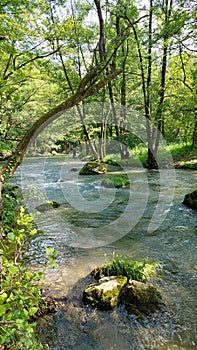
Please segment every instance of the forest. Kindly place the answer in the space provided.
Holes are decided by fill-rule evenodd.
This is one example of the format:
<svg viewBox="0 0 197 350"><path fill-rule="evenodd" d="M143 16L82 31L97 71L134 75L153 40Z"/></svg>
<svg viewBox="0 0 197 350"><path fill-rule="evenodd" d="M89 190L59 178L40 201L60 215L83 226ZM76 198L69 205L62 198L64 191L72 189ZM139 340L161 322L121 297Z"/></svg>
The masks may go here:
<svg viewBox="0 0 197 350"><path fill-rule="evenodd" d="M67 156L75 160L90 160L129 167L140 166L148 171L157 170L161 168L192 169L194 173L197 168L197 115L196 16L197 12L194 0L38 0L1 0L0 5L0 187L0 255L0 349L40 349L44 348L34 333L36 313L44 307L39 288L34 282L41 279L41 273L32 273L21 265L26 237L37 235L34 216L24 207L19 208L24 202L21 195L10 187L10 182L20 168L25 157L50 159L55 162L56 157ZM56 248L46 247L49 265L55 266ZM134 346L133 350L147 348ZM183 193L194 190L194 186Z"/></svg>
<svg viewBox="0 0 197 350"><path fill-rule="evenodd" d="M135 144L136 140L129 136L133 118L127 116L127 109L138 112L138 118L146 117L146 146L148 150L147 164L150 168L155 166L155 158L157 154L161 135L165 138L167 144L174 143L189 145L194 149L197 135L196 106L195 21L196 11L193 1L153 1L142 3L122 1L113 2L85 1L66 2L62 1L40 1L32 3L27 1L1 2L1 39L0 43L1 53L1 150L1 157L15 153L23 153L27 144L43 123L49 123L70 108L76 105L75 118L71 130L64 130L60 124L58 134L47 135L48 143L37 141L36 148L38 152L45 153L57 148L67 140L70 145L79 143L79 137L82 143L88 143L95 157L103 158L106 154L105 137L117 140L122 143L120 154L122 159L129 157L129 152L124 145ZM86 116L83 107L85 102L107 103L111 105L110 117L103 109L99 120L92 116ZM95 149L94 144L91 140L96 134L100 141L100 149Z"/></svg>

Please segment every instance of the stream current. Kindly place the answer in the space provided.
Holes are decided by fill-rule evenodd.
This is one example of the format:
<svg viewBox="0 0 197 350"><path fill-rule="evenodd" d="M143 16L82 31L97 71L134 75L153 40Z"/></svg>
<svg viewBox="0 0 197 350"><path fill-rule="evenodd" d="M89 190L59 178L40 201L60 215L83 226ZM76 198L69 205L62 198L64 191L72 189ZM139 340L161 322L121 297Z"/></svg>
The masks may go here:
<svg viewBox="0 0 197 350"><path fill-rule="evenodd" d="M185 195L196 188L197 171L184 170L168 171L151 171L140 168L129 168L125 170L130 180L130 189L121 189L105 188L101 186L103 176L79 176L78 172L84 163L64 157L26 158L16 173L14 181L22 188L24 203L35 216L35 222L39 233L27 243L25 255L26 262L37 269L46 262L45 248L51 246L58 251L58 268L54 269L47 267L45 273L45 285L52 295L64 300L65 307L52 315L48 315L40 322L38 332L43 344L48 344L50 350L130 350L182 350L197 349L197 334L196 330L197 308L196 298L197 284L196 276L197 254L197 212L181 204ZM160 290L166 302L165 310L146 316L142 319L126 312L123 307L107 312L102 312L83 305L81 301L81 291L85 278L93 268L113 258L116 254L125 255L137 260L148 259L159 262L160 269L159 275L154 282ZM43 210L41 205L48 201L54 201L60 204L58 208Z"/></svg>

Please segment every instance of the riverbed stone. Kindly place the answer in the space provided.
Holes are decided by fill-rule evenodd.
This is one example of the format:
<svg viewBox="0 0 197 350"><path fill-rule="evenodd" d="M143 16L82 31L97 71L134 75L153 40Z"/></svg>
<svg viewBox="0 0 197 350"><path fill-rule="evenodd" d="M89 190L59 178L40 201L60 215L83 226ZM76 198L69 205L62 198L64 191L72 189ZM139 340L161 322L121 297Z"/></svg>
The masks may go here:
<svg viewBox="0 0 197 350"><path fill-rule="evenodd" d="M35 208L37 210L40 212L43 212L58 208L59 206L60 208L60 204L54 201L49 201L51 202L47 202L40 205Z"/></svg>
<svg viewBox="0 0 197 350"><path fill-rule="evenodd" d="M107 170L107 165L101 162L97 161L90 161L92 162L87 162L82 168L79 173L81 175L94 175L105 174Z"/></svg>
<svg viewBox="0 0 197 350"><path fill-rule="evenodd" d="M197 209L197 190L194 191L188 194L186 194L184 199L182 203L185 205L186 205L191 208Z"/></svg>
<svg viewBox="0 0 197 350"><path fill-rule="evenodd" d="M90 304L95 307L102 310L108 310L112 309L118 305L119 301L119 296L120 292L125 284L127 283L127 278L124 276L112 276L108 277L104 277L100 279L98 283L93 283L86 287L83 293L83 302L87 304Z"/></svg>
<svg viewBox="0 0 197 350"><path fill-rule="evenodd" d="M120 299L121 303L123 303L128 312L137 314L137 312L147 313L151 313L161 308L161 306L165 304L164 303L160 292L156 287L149 283L145 283L134 280L129 280L127 284L122 288L120 295Z"/></svg>

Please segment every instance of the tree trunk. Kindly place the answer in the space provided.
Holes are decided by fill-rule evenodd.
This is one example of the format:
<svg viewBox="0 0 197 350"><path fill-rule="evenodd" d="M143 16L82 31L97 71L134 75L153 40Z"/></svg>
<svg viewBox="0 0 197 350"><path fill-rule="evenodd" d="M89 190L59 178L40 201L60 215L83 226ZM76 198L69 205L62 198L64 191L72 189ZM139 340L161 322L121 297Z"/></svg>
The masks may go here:
<svg viewBox="0 0 197 350"><path fill-rule="evenodd" d="M80 118L81 123L83 127L84 132L86 139L90 146L94 155L94 158L97 159L99 158L98 154L96 150L88 132L88 130L85 123L84 112L84 108L81 112L80 106L78 105L76 105L77 110ZM59 54L63 69L66 79L67 82L72 93L74 94L74 89L72 85L71 81L67 72L66 66L65 66L63 58L61 51L59 51ZM81 78L82 80L81 73L81 69L79 64L79 75ZM57 43L59 46L58 40L57 38Z"/></svg>
<svg viewBox="0 0 197 350"><path fill-rule="evenodd" d="M192 140L191 150L195 149L194 148L197 144L197 109L195 112L195 120L194 127L193 131Z"/></svg>
<svg viewBox="0 0 197 350"><path fill-rule="evenodd" d="M145 99L145 109L146 123L146 127L148 146L147 166L149 169L153 169L158 168L157 162L155 157L154 154L154 129L151 125L151 117L152 111L151 100L151 96L150 91L151 93L152 75L152 33L153 11L153 2L154 1L150 0L149 17L148 38L148 69L146 90Z"/></svg>
<svg viewBox="0 0 197 350"><path fill-rule="evenodd" d="M99 45L99 53L101 63L105 58L106 57L105 38L105 28L103 16L101 6L100 0L94 0L97 10L98 17L99 21L99 25L100 31L98 47ZM104 158L106 154L106 125L107 125L105 113L105 103L106 91L104 87L103 91L102 108L102 116L101 125L100 138L99 143L100 141L100 159ZM107 66L106 70L107 74L109 72L108 68Z"/></svg>
<svg viewBox="0 0 197 350"><path fill-rule="evenodd" d="M168 32L164 35L163 40L163 51L162 62L161 75L161 79L159 93L159 102L156 115L157 125L157 132L156 139L155 143L154 156L157 156L158 150L161 134L164 136L164 124L163 107L165 96L165 92L167 64L168 53L169 43L169 34ZM165 17L164 21L166 27L168 23L170 23L171 12L172 10L173 0L170 0L169 4L169 0L165 0L164 9Z"/></svg>
<svg viewBox="0 0 197 350"><path fill-rule="evenodd" d="M168 50L169 44L169 34L167 31L163 38L163 53L162 60L161 75L161 79L159 93L159 100L156 115L157 126L156 133L156 138L154 143L154 135L152 134L149 148L147 164L149 168L158 168L157 161L157 157L158 151L161 135L165 136L164 135L164 123L163 108L165 96L166 75L167 67ZM149 86L147 86L147 96L148 96L151 80L149 82L149 76L151 73L150 69L151 65L152 47L152 0L150 0L150 5L149 28L149 46L148 55L149 59L148 76L148 80ZM163 10L165 14L164 24L166 28L170 20L172 10L173 0L165 0L163 6ZM147 108L150 107L150 103L148 104L150 97L147 97ZM149 133L148 138L151 137ZM150 134L150 129L149 132Z"/></svg>
<svg viewBox="0 0 197 350"><path fill-rule="evenodd" d="M26 152L28 146L31 141L50 123L55 120L62 115L65 111L78 104L86 98L98 91L110 81L118 75L122 71L117 71L113 73L108 75L105 79L99 81L92 84L91 83L92 78L99 80L98 79L97 69L98 71L99 66L98 66L91 69L84 77L81 81L79 85L78 90L73 95L63 102L45 114L33 124L31 128L27 132L19 143L15 151L6 164L2 167L1 174L4 179L10 177L21 163Z"/></svg>

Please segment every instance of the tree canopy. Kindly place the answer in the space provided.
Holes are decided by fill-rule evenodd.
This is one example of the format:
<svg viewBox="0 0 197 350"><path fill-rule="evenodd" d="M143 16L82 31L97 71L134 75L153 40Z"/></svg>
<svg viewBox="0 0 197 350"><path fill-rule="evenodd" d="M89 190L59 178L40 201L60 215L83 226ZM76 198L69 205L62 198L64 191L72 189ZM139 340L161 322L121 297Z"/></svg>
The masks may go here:
<svg viewBox="0 0 197 350"><path fill-rule="evenodd" d="M0 11L1 20L0 29L0 90L1 108L0 137L1 141L0 152L2 156L10 155L10 163L3 169L4 174L11 174L20 163L30 141L50 122L71 107L77 106L77 114L83 129L84 138L89 144L95 157L103 157L106 153L105 141L107 130L110 137L120 141L120 153L122 158L129 158L127 125L133 121L128 119L127 108L136 110L146 117L148 159L147 163L150 168L158 165L156 160L161 135L165 136L166 142L183 141L194 146L196 142L197 127L195 99L196 81L195 46L194 42L196 26L195 21L196 10L193 1L181 0L147 1L142 4L136 1L127 2L123 0L111 1L87 0L69 1L58 0L34 1L13 0L0 2ZM84 101L93 102L110 103L113 115L110 122L104 114L101 119L99 136L101 140L98 149L92 141L92 136L88 129L83 107ZM116 110L115 105L122 106L120 112ZM57 141L52 136L52 144ZM63 132L59 139L65 138ZM94 120L89 121L93 126Z"/></svg>

